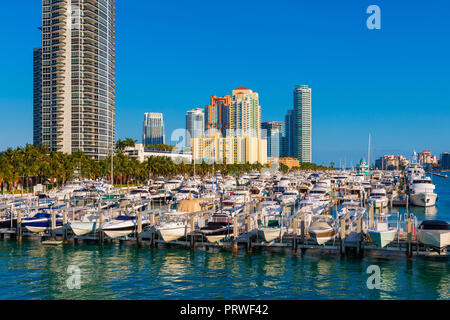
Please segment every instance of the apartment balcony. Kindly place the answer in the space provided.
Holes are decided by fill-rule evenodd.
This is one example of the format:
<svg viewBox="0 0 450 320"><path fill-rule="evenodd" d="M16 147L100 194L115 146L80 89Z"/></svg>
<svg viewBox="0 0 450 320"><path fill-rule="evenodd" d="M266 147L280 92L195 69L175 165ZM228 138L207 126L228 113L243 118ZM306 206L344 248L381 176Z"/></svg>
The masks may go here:
<svg viewBox="0 0 450 320"><path fill-rule="evenodd" d="M53 60L58 61L62 61L66 59L66 56L62 54L57 54L59 55L54 55L52 58Z"/></svg>

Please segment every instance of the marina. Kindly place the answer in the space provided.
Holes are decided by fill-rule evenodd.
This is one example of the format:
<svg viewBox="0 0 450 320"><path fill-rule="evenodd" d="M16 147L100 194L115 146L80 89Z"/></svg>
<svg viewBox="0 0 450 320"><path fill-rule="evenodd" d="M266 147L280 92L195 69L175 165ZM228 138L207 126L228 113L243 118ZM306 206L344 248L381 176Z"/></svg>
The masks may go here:
<svg viewBox="0 0 450 320"><path fill-rule="evenodd" d="M350 171L335 171L315 173L295 172L288 175L253 172L238 178L215 176L212 184L203 184L200 177L191 178L175 177L164 183L149 182L148 186L115 189L102 183L87 180L70 183L56 192L15 198L3 198L0 237L20 242L26 238L37 238L47 245L94 243L101 244L128 242L139 246L162 247L180 247L193 250L216 251L222 250L251 253L258 250L289 251L294 255L312 252L363 257L367 255L391 256L397 255L409 258L416 256L449 258L450 226L446 221L430 220L421 221L410 211L410 207L422 207L426 210L433 210L436 199L433 186L429 191L417 191L417 184L433 185L419 166L410 166L402 176L400 172L376 171L369 177ZM402 213L394 206L394 198L400 193L406 194ZM413 200L424 192L427 197L433 196L433 205ZM249 193L258 186L262 192ZM362 182L369 182L367 190Z"/></svg>
<svg viewBox="0 0 450 320"><path fill-rule="evenodd" d="M194 188L198 191L179 201L170 196L179 192L175 188L169 193L164 191L164 179L160 176L146 186L123 188L102 187L109 192L98 193L99 182L73 181L61 189L38 196L4 196L2 206L3 222L0 234L0 271L1 299L252 299L257 295L259 299L428 299L449 299L448 276L449 261L448 248L422 243L418 234L423 221L450 220L450 186L447 178L433 178L439 198L434 207L419 207L407 202L401 207L394 206L393 196L404 188L404 176L395 172L376 172L363 178L356 172L348 171L263 173L252 172L236 177L221 176L183 179L178 189ZM378 210L371 205L369 184L384 180L386 187L392 176L393 183L387 194L387 206ZM377 265L383 274L380 290L367 290L367 268ZM39 212L47 212L51 216L43 222L44 231L31 232L24 220L35 217ZM81 287L77 290L69 290L66 282L74 265L81 269ZM294 189L298 191L298 198L284 205L280 198ZM86 188L98 191L81 194L77 190ZM263 192L248 192L257 187ZM112 233L107 230L110 225L115 229ZM63 190L71 190L65 196Z"/></svg>

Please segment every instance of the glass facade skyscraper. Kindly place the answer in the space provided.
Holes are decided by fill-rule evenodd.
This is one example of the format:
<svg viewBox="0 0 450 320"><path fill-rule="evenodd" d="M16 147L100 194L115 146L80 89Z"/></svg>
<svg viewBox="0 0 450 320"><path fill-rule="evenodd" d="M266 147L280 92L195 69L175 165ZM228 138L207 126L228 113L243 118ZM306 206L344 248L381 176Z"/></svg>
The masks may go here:
<svg viewBox="0 0 450 320"><path fill-rule="evenodd" d="M311 134L311 89L306 85L300 85L295 87L294 92L294 110L295 132L295 147L294 156L298 158L301 163L312 163Z"/></svg>
<svg viewBox="0 0 450 320"><path fill-rule="evenodd" d="M262 138L267 140L267 157L273 157L278 158L282 156L282 148L283 126L283 122L273 121L271 122L264 122L261 124L262 134Z"/></svg>
<svg viewBox="0 0 450 320"><path fill-rule="evenodd" d="M96 159L102 159L112 152L114 144L115 122L115 0L42 0L42 93L41 120L35 119L35 141L48 146L50 150L71 153L79 150Z"/></svg>
<svg viewBox="0 0 450 320"><path fill-rule="evenodd" d="M204 108L198 108L187 111L186 116L186 129L187 133L186 142L186 146L189 147L191 146L191 138L199 138L204 135L205 119Z"/></svg>
<svg viewBox="0 0 450 320"><path fill-rule="evenodd" d="M163 113L145 113L144 117L143 130L143 144L148 145L165 144L165 137L164 128Z"/></svg>

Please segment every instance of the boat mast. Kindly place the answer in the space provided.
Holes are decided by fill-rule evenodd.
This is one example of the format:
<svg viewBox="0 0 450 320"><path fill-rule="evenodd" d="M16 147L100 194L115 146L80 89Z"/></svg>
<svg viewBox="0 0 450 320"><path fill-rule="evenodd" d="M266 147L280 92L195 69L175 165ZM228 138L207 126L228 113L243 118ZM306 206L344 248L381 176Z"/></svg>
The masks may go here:
<svg viewBox="0 0 450 320"><path fill-rule="evenodd" d="M114 181L113 178L113 164L114 150L114 146L111 153L111 185L113 186Z"/></svg>
<svg viewBox="0 0 450 320"><path fill-rule="evenodd" d="M370 172L370 154L371 140L371 136L369 132L369 137L368 152L368 169Z"/></svg>

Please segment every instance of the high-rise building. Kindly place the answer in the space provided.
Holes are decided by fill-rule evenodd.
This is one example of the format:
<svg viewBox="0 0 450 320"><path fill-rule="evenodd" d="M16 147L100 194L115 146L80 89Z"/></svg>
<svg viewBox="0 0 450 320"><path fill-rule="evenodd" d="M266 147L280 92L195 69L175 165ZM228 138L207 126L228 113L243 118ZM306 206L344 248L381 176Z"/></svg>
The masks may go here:
<svg viewBox="0 0 450 320"><path fill-rule="evenodd" d="M252 164L259 163L263 165L267 163L267 140L247 136L243 137L231 136L224 137L219 134L219 132L215 132L208 137L193 138L191 141L192 155L195 163L209 162L210 163L215 162L219 164L241 164L248 163Z"/></svg>
<svg viewBox="0 0 450 320"><path fill-rule="evenodd" d="M229 129L229 111L231 100L231 96L227 95L223 97L211 96L211 100L210 105L205 106L205 129L213 132L214 129L216 129L223 135L221 136L226 136L226 130Z"/></svg>
<svg viewBox="0 0 450 320"><path fill-rule="evenodd" d="M143 144L148 145L165 144L164 124L163 117L163 113L145 113L144 117L143 130Z"/></svg>
<svg viewBox="0 0 450 320"><path fill-rule="evenodd" d="M261 138L261 108L259 104L259 94L243 86L232 91L232 95L229 114L229 119L231 134L240 137L247 136Z"/></svg>
<svg viewBox="0 0 450 320"><path fill-rule="evenodd" d="M33 145L38 146L42 144L42 81L42 48L33 49Z"/></svg>
<svg viewBox="0 0 450 320"><path fill-rule="evenodd" d="M186 116L186 132L187 136L185 140L186 142L186 146L189 147L191 146L191 142L190 142L192 138L201 138L204 134L205 119L204 108L198 108L187 111Z"/></svg>
<svg viewBox="0 0 450 320"><path fill-rule="evenodd" d="M102 159L112 152L114 144L115 120L115 0L42 0L42 98L41 117L36 110L35 131L38 136L41 131L41 138L37 137L33 140L48 146L51 151L58 151L69 153L79 150L96 159Z"/></svg>
<svg viewBox="0 0 450 320"><path fill-rule="evenodd" d="M282 148L283 126L283 122L273 121L271 122L264 122L261 124L262 134L262 138L267 139L267 155L270 159L272 157L277 158L282 157Z"/></svg>
<svg viewBox="0 0 450 320"><path fill-rule="evenodd" d="M285 130L283 140L283 156L286 157L294 157L295 155L295 123L294 110L288 110L287 114L285 117Z"/></svg>
<svg viewBox="0 0 450 320"><path fill-rule="evenodd" d="M300 85L295 87L294 92L294 106L295 128L295 156L299 159L300 163L312 163L311 136L311 89L306 85Z"/></svg>
<svg viewBox="0 0 450 320"><path fill-rule="evenodd" d="M445 152L441 154L440 165L441 163L441 168L444 170L450 170L450 152Z"/></svg>

